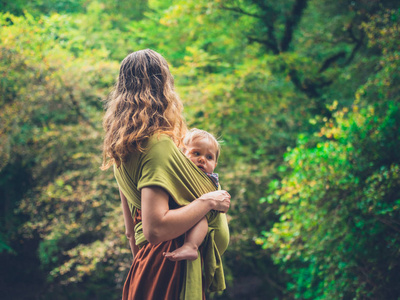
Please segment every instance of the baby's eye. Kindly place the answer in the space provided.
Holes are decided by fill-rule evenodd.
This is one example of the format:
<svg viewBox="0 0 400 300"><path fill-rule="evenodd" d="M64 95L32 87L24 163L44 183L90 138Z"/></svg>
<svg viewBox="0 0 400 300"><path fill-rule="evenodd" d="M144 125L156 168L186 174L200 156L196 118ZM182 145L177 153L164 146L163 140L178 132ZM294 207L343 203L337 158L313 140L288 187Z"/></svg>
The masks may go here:
<svg viewBox="0 0 400 300"><path fill-rule="evenodd" d="M213 159L212 155L208 155L207 158L207 159L212 160Z"/></svg>
<svg viewBox="0 0 400 300"><path fill-rule="evenodd" d="M194 151L193 154L197 156L201 155L200 154L198 151Z"/></svg>

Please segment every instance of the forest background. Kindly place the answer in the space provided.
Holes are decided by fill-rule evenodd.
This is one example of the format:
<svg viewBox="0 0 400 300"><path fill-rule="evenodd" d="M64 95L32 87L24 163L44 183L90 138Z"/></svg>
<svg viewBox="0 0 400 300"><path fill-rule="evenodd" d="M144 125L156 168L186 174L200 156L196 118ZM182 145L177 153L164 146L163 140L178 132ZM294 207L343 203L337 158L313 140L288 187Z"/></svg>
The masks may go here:
<svg viewBox="0 0 400 300"><path fill-rule="evenodd" d="M118 191L111 171L100 171L101 159L103 101L113 87L121 60L132 51L150 47L162 54L170 63L177 89L184 103L188 125L211 131L224 141L218 169L223 187L233 195L230 213L231 243L224 256L227 291L207 297L215 299L400 299L400 84L400 1L256 0L119 0L62 0L10 1L0 0L0 217L0 294L3 299L119 299L123 283L131 263L131 256L125 235Z"/></svg>

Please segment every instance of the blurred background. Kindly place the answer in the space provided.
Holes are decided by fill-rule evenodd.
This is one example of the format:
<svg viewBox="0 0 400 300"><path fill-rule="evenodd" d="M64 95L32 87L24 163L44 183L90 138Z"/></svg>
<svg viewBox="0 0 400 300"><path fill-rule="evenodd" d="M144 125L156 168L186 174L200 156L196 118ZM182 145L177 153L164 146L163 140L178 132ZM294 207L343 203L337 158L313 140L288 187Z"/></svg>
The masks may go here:
<svg viewBox="0 0 400 300"><path fill-rule="evenodd" d="M115 82L121 60L132 51L150 48L162 54L170 64L177 89L184 103L188 125L210 131L224 140L218 168L222 186L233 195L230 213L231 243L224 256L227 291L207 296L211 299L400 299L400 19L400 1L256 0L35 0L0 0L0 289L0 299L120 299L122 286L131 263L131 256L124 229L117 186L111 170L100 172L101 159L103 102Z"/></svg>

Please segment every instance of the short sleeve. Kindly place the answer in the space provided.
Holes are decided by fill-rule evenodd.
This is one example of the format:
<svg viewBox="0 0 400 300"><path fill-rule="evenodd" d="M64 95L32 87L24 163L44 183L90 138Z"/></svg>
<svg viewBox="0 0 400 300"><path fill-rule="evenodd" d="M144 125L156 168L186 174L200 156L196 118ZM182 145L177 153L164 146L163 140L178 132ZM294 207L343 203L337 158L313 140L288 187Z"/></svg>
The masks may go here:
<svg viewBox="0 0 400 300"><path fill-rule="evenodd" d="M180 205L185 205L196 198L185 186L186 180L182 175L182 170L181 161L185 158L181 152L176 146L171 139L162 136L160 139L154 138L150 142L146 151L143 155L141 165L141 173L138 182L138 191L145 187L154 186L161 187Z"/></svg>
<svg viewBox="0 0 400 300"><path fill-rule="evenodd" d="M169 181L170 166L171 162L169 161L173 153L172 148L168 140L163 140L151 145L143 155L141 170L141 175L138 182L138 189L149 186L159 186L168 189Z"/></svg>

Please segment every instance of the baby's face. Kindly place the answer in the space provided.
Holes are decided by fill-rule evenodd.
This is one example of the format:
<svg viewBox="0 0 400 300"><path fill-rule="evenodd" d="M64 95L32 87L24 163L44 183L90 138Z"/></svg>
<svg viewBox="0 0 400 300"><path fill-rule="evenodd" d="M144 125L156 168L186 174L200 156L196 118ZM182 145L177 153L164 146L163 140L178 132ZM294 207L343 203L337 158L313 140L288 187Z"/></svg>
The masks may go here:
<svg viewBox="0 0 400 300"><path fill-rule="evenodd" d="M185 146L184 154L199 168L204 172L209 173L213 172L217 164L216 156L217 150L214 144L206 138L201 139L197 139L193 141L189 144Z"/></svg>

